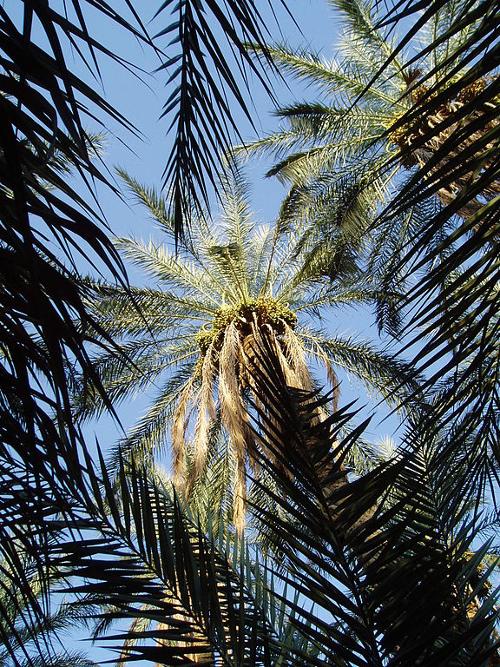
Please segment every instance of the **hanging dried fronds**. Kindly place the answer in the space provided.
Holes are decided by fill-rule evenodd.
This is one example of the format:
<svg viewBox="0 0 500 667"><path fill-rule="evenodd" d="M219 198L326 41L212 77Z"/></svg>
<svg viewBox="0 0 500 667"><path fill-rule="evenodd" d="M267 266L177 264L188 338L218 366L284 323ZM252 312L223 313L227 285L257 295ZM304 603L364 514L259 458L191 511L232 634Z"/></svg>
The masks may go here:
<svg viewBox="0 0 500 667"><path fill-rule="evenodd" d="M197 409L198 413L195 429L193 445L194 449L194 467L190 486L200 474L205 464L208 450L208 446L209 432L211 425L215 419L216 411L213 395L214 389L214 384L213 380L215 369L213 358L213 342L205 354L202 365L201 372L201 385Z"/></svg>
<svg viewBox="0 0 500 667"><path fill-rule="evenodd" d="M189 420L188 413L189 405L192 400L196 382L198 378L197 374L193 374L184 387L180 394L173 417L172 428L172 437L173 467L176 486L180 491L185 488L186 480L186 444L185 439Z"/></svg>

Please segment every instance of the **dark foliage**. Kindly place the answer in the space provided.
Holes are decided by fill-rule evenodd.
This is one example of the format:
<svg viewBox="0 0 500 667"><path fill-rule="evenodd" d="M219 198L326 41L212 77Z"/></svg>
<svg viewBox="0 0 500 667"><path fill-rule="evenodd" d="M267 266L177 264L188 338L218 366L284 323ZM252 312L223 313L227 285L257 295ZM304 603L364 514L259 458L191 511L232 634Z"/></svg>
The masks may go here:
<svg viewBox="0 0 500 667"><path fill-rule="evenodd" d="M272 469L277 488L274 500L281 512L254 509L269 532L269 538L287 555L287 583L316 604L313 612L304 604L292 606L290 590L286 601L297 615L291 622L319 651L318 657L306 659L290 654L290 664L391 665L494 665L498 659L495 626L498 612L493 607L495 595L487 581L492 569L481 565L489 544L478 547L471 544L479 536L480 522L471 521L464 491L468 483L468 466L455 458L455 446L467 439L467 433L458 429L453 436L453 448L447 436L431 438L420 422L408 424L404 449L391 461L382 463L360 478L347 477L344 461L365 425L340 442L336 433L352 415L343 409L325 421L317 421L317 409L325 399L287 387L278 364L273 361L265 340L258 353L262 358L254 376L266 398L266 411L259 410L259 429L267 450L272 450L277 463L273 467L263 456L262 465Z"/></svg>
<svg viewBox="0 0 500 667"><path fill-rule="evenodd" d="M248 75L253 74L272 99L269 72L275 72L273 61L266 47L266 36L270 33L258 4L255 0L229 0L222 4L216 0L165 0L158 9L157 16L170 10L173 21L156 36L168 36L177 51L160 67L169 71L169 96L164 106L164 115L172 115L171 128L175 128L175 139L164 171L165 181L170 192L175 229L178 235L182 233L184 220L188 221L193 210L202 211L210 202L210 189L217 191L219 187L218 174L229 168L224 158L232 153L232 145L235 139L241 140L240 128L234 113L234 105L238 106L251 124L253 123L248 98ZM248 45L253 42L263 51L263 63L255 63ZM268 8L275 16L276 6L285 12L287 3L283 0L273 3L267 0Z"/></svg>
<svg viewBox="0 0 500 667"><path fill-rule="evenodd" d="M181 505L130 464L122 463L120 483L113 489L102 461L98 473L70 416L66 368L93 374L86 350L92 340L86 332L98 329L83 306L83 291L72 278L75 253L97 263L124 284L122 268L95 210L60 176L55 155L63 156L85 183L106 179L91 160L83 117L112 118L133 132L129 122L70 70L63 53L69 43L98 72L98 56L120 59L90 37L82 13L87 3L137 38L148 41L131 1L125 0L134 25L103 0L70 1L74 21L45 2L24 1L20 28L3 5L0 11L0 544L5 579L18 588L18 606L28 632L46 619L50 565L59 564L67 573L91 580L73 589L113 608L112 617L134 620L146 613L137 604L149 605L148 615L160 625L139 635L160 643L126 652L165 664L190 664L192 653L222 656L228 664L278 664L321 665L496 665L494 624L498 616L482 562L489 544L476 548L481 524L479 509L489 483L494 492L498 471L498 213L498 197L492 196L499 170L491 155L498 146L498 124L480 133L496 106L499 38L498 5L493 0L463 1L449 32L469 27L458 69L439 81L400 121L401 125L435 115L438 108L478 81L486 84L454 117L426 124L415 148L422 149L445 131L447 137L415 172L378 220L385 223L443 189L455 187L452 199L421 226L394 269L420 277L406 304L415 310L406 332L419 328L413 342L432 341L416 359L422 369L434 365L428 386L438 390L424 422L409 423L405 447L398 458L353 481L341 464L359 432L340 442L334 437L348 415L341 412L322 424L316 419L319 398L290 391L264 346L260 377L264 405L257 430L278 463L263 460L280 491L271 498L283 510L276 515L261 510L261 521L286 554L289 573L273 593L249 554L238 548L240 567L213 535L205 535ZM170 82L179 81L164 110L175 114L177 140L166 169L180 233L187 202L205 202L220 148L226 149L235 126L223 88L246 110L240 88L206 20L210 13L233 47L236 61L254 69L242 43L250 39L263 44L264 27L255 2L231 3L223 15L217 2L196 3L185 0L174 7L179 17L163 34L176 33L182 51L168 63L175 68ZM415 18L401 46L446 0L396 1L383 22L388 29L401 18ZM13 659L20 642L19 626L0 604L2 640ZM30 554L43 594L35 596L15 546ZM447 220L474 203L474 213L461 218L451 235L440 236ZM43 51L31 36L36 22L49 45ZM434 297L445 272L450 277L445 291ZM314 613L302 602L306 599L317 604ZM25 664L41 664L27 655ZM418 270L431 266L422 279Z"/></svg>

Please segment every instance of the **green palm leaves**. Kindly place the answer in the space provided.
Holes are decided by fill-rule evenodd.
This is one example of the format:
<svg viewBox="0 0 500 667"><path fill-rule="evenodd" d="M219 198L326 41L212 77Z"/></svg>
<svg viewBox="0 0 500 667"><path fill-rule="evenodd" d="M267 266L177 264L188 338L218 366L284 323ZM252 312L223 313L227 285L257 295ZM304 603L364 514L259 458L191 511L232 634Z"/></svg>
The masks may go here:
<svg viewBox="0 0 500 667"><path fill-rule="evenodd" d="M265 20L253 1L185 0L161 3L159 17L170 8L176 19L159 34L172 40L166 108L177 136L166 165L170 202L128 178L133 192L149 209L168 237L165 246L122 239L120 249L154 278L147 286L126 287L118 257L91 205L61 176L61 166L75 167L85 179L105 180L93 162L80 115L88 112L135 128L71 70L63 46L70 45L97 74L98 54L122 61L90 36L84 17L86 5L145 42L149 41L131 0L124 0L137 29L107 0L70 0L67 15L54 3L23 0L21 13L0 7L1 94L0 179L0 413L0 660L28 666L88 664L83 658L53 651L52 635L68 621L102 612L100 631L118 618L133 624L112 637L120 650L119 664L140 657L162 664L292 665L492 665L498 663L495 601L487 580L491 572L481 532L499 524L480 507L495 494L498 480L498 169L493 155L498 146L498 4L490 0L433 0L389 4L386 17L361 0L335 0L347 27L337 60L326 64L314 55L264 45ZM266 76L243 43L257 41L266 65L278 60L287 72L319 85L319 100L282 108L285 130L254 145L274 152L279 163L270 171L293 184L276 225L257 227L252 220L241 178L225 180L223 222L218 228L197 217L237 128L226 94L248 115L229 52L266 85ZM364 459L363 427L348 428L349 416L339 405L338 384L345 370L398 406L416 394L415 372L373 346L333 332L321 317L351 303L375 303L380 325L397 334L418 331L408 344L423 343L414 360L431 371L425 385L436 392L411 413L403 445L384 461L376 456L354 471L351 462ZM157 394L146 414L111 454L111 469L99 452L96 466L72 417L90 415L154 386ZM71 247L99 257L117 283L74 280ZM253 478L249 502L269 561L263 561L259 544L246 545L229 525L229 516L242 529L247 472ZM53 571L73 591L75 605L47 613ZM174 446L174 481L149 464L160 445ZM401 45L391 41L393 22L409 17ZM192 235L175 246L185 215L190 216ZM410 49L414 36L424 39L415 56ZM219 47L219 29L228 38L229 50ZM334 389L324 398L316 390L318 383ZM404 307L417 306L408 324Z"/></svg>
<svg viewBox="0 0 500 667"><path fill-rule="evenodd" d="M485 93L492 81L487 77L478 78L463 87L453 86L453 78L460 68L461 48L465 35L455 31L447 33L447 25L454 20L452 7L436 14L425 35L423 54L415 63L409 48L392 57L394 42L380 25L380 18L371 4L362 0L351 3L340 1L331 2L342 15L344 28L336 59L324 62L317 55L280 46L272 49L272 54L282 71L313 85L319 92L318 101L300 103L279 109L277 113L286 125L286 129L259 140L249 146L252 151L268 151L282 159L268 172L280 176L298 187L325 174L348 171L358 178L368 170L383 183L393 177L400 169L423 168L451 136L463 135L446 158L436 162L428 176L433 179L459 151L468 151L482 141L482 170L488 171L494 144L497 102ZM482 188L479 195L457 210L460 216L468 219L499 193L498 179ZM464 187L476 179L471 169L456 176L453 182L434 191L445 206L452 203ZM414 111L425 102L431 108ZM443 88L450 89L445 98ZM461 9L457 6L455 10L459 16ZM439 96L439 102L430 103ZM432 134L432 128L441 128Z"/></svg>
<svg viewBox="0 0 500 667"><path fill-rule="evenodd" d="M336 370L344 369L397 405L414 385L407 367L367 343L331 335L310 325L324 309L339 304L370 303L380 296L360 270L348 263L338 271L344 278L335 280L325 274L321 264L308 261L312 245L304 242L302 226L258 227L252 220L241 175L236 174L234 180L225 182L220 226L209 229L203 219L193 224L191 238L176 248L120 238L118 245L125 257L145 269L155 282L150 288L131 288L132 300L126 291L110 285L94 284L94 297L89 304L105 329L122 339L128 362L112 353L98 356L95 361L102 383L116 401L153 384L159 388L155 402L121 446L141 457L147 456L169 441L172 447L174 479L187 496L206 466L209 448L209 432L217 414L229 438L230 453L234 461L234 522L242 529L246 492L245 471L254 438L248 422L248 400L263 405L252 384L251 371L256 361L249 352L265 330L273 342L273 349L291 385L309 390L316 384L311 373L312 361L323 367L325 377L334 385L338 384ZM174 232L163 199L123 173L133 195L144 204L173 244ZM80 408L84 414L99 408L89 393Z"/></svg>

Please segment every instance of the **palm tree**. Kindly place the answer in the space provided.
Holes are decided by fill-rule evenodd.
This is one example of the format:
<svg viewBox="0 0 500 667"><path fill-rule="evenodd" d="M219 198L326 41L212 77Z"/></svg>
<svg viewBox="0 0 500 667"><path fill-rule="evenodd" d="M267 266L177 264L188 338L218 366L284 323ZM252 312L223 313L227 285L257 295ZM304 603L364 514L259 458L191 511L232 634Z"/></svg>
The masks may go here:
<svg viewBox="0 0 500 667"><path fill-rule="evenodd" d="M121 238L117 244L127 257L153 276L156 284L146 287L132 287L130 291L108 284L96 283L89 306L110 336L121 341L130 363L112 353L96 356L95 367L109 396L115 402L152 384L162 385L152 405L121 446L121 450L143 458L167 439L168 419L172 417L173 472L179 488L185 487L187 493L206 465L209 448L209 431L217 415L230 438L230 450L235 463L235 525L242 527L245 495L245 468L254 438L249 422L248 405L262 405L248 371L256 361L250 350L265 329L273 341L273 353L279 358L291 385L311 391L316 385L311 370L312 361L322 366L334 393L333 411L338 407L338 368L347 371L395 405L416 386L405 364L376 349L371 343L325 332L314 325L325 308L365 304L384 298L349 258L338 266L338 280L325 279L322 264L308 260L308 250L301 229L256 226L251 217L242 178L236 173L234 180L225 183L220 227L210 229L202 219L192 225L189 241L180 241L177 249ZM134 196L146 206L171 243L176 229L168 215L165 200L122 173ZM82 400L82 388L76 387L81 415L103 408L98 395L88 391ZM187 475L186 461L192 456L193 466Z"/></svg>
<svg viewBox="0 0 500 667"><path fill-rule="evenodd" d="M436 190L443 205L449 205L466 186L472 187L482 171L490 171L494 158L494 131L498 126L497 103L483 94L494 80L486 75L463 87L453 86L458 72L468 61L462 50L473 26L448 34L450 27L463 10L461 2L444 3L416 40L423 54L415 63L410 45L387 63L396 46L395 38L379 27L381 18L368 0L333 0L332 4L343 16L342 34L336 58L327 62L313 53L279 46L270 49L282 71L313 85L321 93L317 101L300 103L278 109L277 114L289 126L246 147L253 151L268 151L283 158L269 172L298 185L328 173L331 179L337 174L354 173L357 177L378 175L379 187L385 189L401 170L423 169L432 157L461 129L461 141L449 147L447 155L438 160L426 174L431 179L445 170L461 154L468 154L479 141L485 156L480 165L466 169L452 181ZM464 218L472 217L500 192L500 183L497 179L490 182L456 212ZM433 108L418 112L418 106L438 96L447 85L450 93ZM429 127L438 131L429 137Z"/></svg>
<svg viewBox="0 0 500 667"><path fill-rule="evenodd" d="M10 6L0 8L2 71L0 110L3 120L0 140L1 254L1 452L1 551L7 554L12 544L12 530L30 542L30 549L38 559L47 551L45 542L39 543L52 509L61 522L59 511L79 502L87 492L75 452L75 444L85 456L85 446L72 428L64 366L70 358L91 372L77 320L87 322L89 313L83 308L81 293L57 255L48 257L47 235L62 240L62 249L81 243L82 237L104 262L117 260L93 214L93 206L77 199L84 209L68 205L76 193L48 165L46 148L61 150L84 174L97 175L89 159L80 116L87 105L97 104L102 114L117 117L107 103L75 76L65 58L60 37L66 38L80 55L89 47L92 56L107 51L90 38L84 18L85 1L72 1L78 21L72 22L71 15L33 0L23 0L22 28L12 19ZM189 202L193 185L200 184L200 165L206 165L204 152L220 145L216 134L230 114L218 86L217 77L207 82L204 52L212 58L223 79L231 71L221 53L214 50L219 32L207 31L204 10L210 9L239 53L242 43L234 32L234 24L247 27L245 36L255 39L263 24L253 2L230 2L231 17L221 13L217 2L173 3L179 18L167 29L177 33L172 42L181 46L182 67L175 69L180 85L175 94L178 145L172 161L174 182L187 185L173 190ZM494 59L495 42L488 49L496 2L481 0L477 6L488 11L488 20L470 32L469 46L487 45L487 59L476 58L475 70ZM22 567L7 575L28 598L30 588ZM101 1L89 3L123 26L123 15ZM109 517L96 493L95 526L98 531ZM42 48L35 43L35 25L49 36ZM44 191L49 181L65 193L62 197ZM223 112L218 120L208 99L217 99ZM168 547L163 547L161 564L170 567ZM116 572L113 568L108 582L111 593L115 592ZM151 513L144 512L142 525L151 530ZM428 9L443 6L444 0L427 0ZM52 419L54 409L65 429L56 428ZM88 545L89 562L97 551L96 543ZM232 77L224 81L240 97ZM110 549L109 534L101 542L103 550ZM27 150L23 140L26 135L36 151ZM141 505L134 505L134 520L140 515ZM87 562L86 577L96 563ZM214 133L207 133L207 116ZM194 581L191 591L196 594L199 588ZM469 5L463 16L473 15ZM178 52L170 64L179 63ZM191 136L199 149L192 150ZM140 521L135 535L142 535ZM204 109L195 108L202 98ZM93 466L86 458L87 473ZM124 528L118 520L117 533ZM130 513L123 520L130 525ZM132 11L135 3L125 2ZM475 329L473 337L482 340ZM141 489L148 488L143 479ZM444 176L453 182L455 176Z"/></svg>
<svg viewBox="0 0 500 667"><path fill-rule="evenodd" d="M417 352L415 362L422 371L434 367L426 385L435 389L441 379L446 387L435 423L449 424L462 417L478 436L473 448L484 465L476 469L481 495L488 484L496 488L497 453L491 447L492 396L498 392L498 353L490 333L497 328L498 294L494 286L498 279L499 189L498 171L493 162L500 131L495 73L498 41L489 49L498 25L498 9L488 3L436 2L422 20L407 28L404 48L398 46L392 29L398 25L379 16L375 2L332 0L342 17L343 29L337 58L328 62L311 53L278 46L271 51L283 70L320 89L317 102L298 103L277 111L288 127L249 145L252 151L268 151L280 160L269 172L292 183L282 214L283 219L307 218L316 229L318 251L329 253L324 241L334 234L339 221L331 212L333 199L376 196L380 204L365 221L361 234L367 241L362 249L369 271L378 276L383 290L401 293L402 299L377 310L378 326L401 338L410 327L413 346L424 346L428 354ZM413 312L410 325L404 320L405 307ZM358 235L363 218L358 218L353 231ZM482 46L486 49L480 63L476 58ZM340 232L352 237L351 224ZM474 43L479 31L484 30L483 37ZM462 325L467 312L467 326Z"/></svg>

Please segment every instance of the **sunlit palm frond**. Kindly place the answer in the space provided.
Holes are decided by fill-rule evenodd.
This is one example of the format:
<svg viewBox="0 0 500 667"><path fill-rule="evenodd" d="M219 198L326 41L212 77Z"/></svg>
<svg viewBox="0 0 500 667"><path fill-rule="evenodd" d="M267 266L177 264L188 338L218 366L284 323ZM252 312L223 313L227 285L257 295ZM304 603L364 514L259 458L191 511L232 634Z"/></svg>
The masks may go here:
<svg viewBox="0 0 500 667"><path fill-rule="evenodd" d="M320 362L328 359L332 366L342 369L362 381L369 391L373 386L390 404L400 406L403 395L414 397L418 401L418 391L419 383L417 377L406 364L402 364L390 354L385 354L374 348L372 344L346 337L329 338L319 332L312 331L306 328L301 328L298 332L298 336L303 339L305 350Z"/></svg>
<svg viewBox="0 0 500 667"><path fill-rule="evenodd" d="M152 465L158 453L166 449L168 445L172 419L180 393L193 373L193 363L186 362L174 371L156 393L151 405L127 434L117 445L112 447L109 459L112 466L116 471L120 457L136 460L140 465L147 466Z"/></svg>
<svg viewBox="0 0 500 667"><path fill-rule="evenodd" d="M276 45L268 49L277 65L283 71L309 83L326 94L331 94L335 92L343 93L350 98L354 99L365 91L369 79L364 72L350 71L342 64L335 60L325 61L315 54L305 50L293 50L284 45ZM374 85L369 88L365 93L368 99L375 101L381 100L398 104L399 100L396 94L391 97L388 93Z"/></svg>
<svg viewBox="0 0 500 667"><path fill-rule="evenodd" d="M147 244L130 239L121 239L116 243L123 251L125 256L145 269L166 285L187 290L200 294L217 305L217 295L216 288L217 284L207 278L197 260L186 260L165 246L159 246L151 242Z"/></svg>
<svg viewBox="0 0 500 667"><path fill-rule="evenodd" d="M118 337L120 332L130 335L139 335L145 332L150 326L150 331L167 330L169 325L175 327L175 321L184 318L201 321L207 321L217 311L210 300L204 297L201 288L195 298L190 297L189 291L185 289L185 294L179 294L173 291L150 288L145 287L124 289L117 286L92 282L92 290L87 300L88 304L96 310L100 318L106 319L106 328ZM184 280L184 288L190 278L193 286L193 276L186 270L182 272L182 266L178 272L178 281ZM117 330L112 330L115 323Z"/></svg>
<svg viewBox="0 0 500 667"><path fill-rule="evenodd" d="M352 40L361 42L361 47L367 49L370 56L374 58L375 63L379 63L383 58L388 59L392 54L392 44L390 38L383 30L380 26L380 20L379 10L376 3L370 3L363 0L353 0L353 3L348 0L329 0L335 9L340 12L349 30L349 35ZM398 66L397 59L393 66Z"/></svg>

